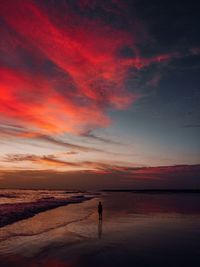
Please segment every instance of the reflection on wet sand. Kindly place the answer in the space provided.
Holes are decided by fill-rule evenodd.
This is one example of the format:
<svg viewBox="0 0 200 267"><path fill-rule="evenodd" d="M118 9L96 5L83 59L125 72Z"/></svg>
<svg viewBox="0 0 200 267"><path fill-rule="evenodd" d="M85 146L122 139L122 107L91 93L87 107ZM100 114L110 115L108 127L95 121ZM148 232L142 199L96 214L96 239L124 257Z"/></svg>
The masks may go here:
<svg viewBox="0 0 200 267"><path fill-rule="evenodd" d="M103 223L101 218L98 222L98 238L101 239L102 235L102 225Z"/></svg>

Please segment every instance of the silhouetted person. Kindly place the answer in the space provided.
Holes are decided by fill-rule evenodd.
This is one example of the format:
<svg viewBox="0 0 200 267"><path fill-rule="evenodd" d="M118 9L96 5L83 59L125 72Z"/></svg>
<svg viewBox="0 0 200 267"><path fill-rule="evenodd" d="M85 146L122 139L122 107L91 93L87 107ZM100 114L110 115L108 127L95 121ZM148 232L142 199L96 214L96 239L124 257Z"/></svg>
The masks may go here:
<svg viewBox="0 0 200 267"><path fill-rule="evenodd" d="M102 220L102 216L103 208L101 202L101 200L98 205L98 208L99 220Z"/></svg>

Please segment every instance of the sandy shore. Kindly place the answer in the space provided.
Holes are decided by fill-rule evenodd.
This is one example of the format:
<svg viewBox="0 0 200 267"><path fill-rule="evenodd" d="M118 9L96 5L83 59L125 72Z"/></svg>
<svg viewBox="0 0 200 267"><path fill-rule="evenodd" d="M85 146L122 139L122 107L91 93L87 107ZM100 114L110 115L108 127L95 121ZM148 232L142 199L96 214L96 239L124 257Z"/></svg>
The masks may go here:
<svg viewBox="0 0 200 267"><path fill-rule="evenodd" d="M22 203L8 204L4 204L0 205L0 227L2 227L8 224L24 219L31 217L41 212L61 206L67 205L69 204L78 203L91 199L92 197L81 195L78 196L68 197L65 199L57 199L53 197L48 198L39 200L38 201Z"/></svg>
<svg viewBox="0 0 200 267"><path fill-rule="evenodd" d="M0 258L1 266L43 266L75 267L126 266L199 266L194 264L199 263L199 256L200 216L198 212L190 214L182 213L172 212L163 213L161 209L153 213L139 213L134 210L137 201L143 208L142 198L138 199L131 195L127 197L127 195L117 197L111 194L100 197L104 207L104 212L103 221L99 222L96 210L99 198L76 204L61 207L40 213L33 217L5 226L0 229Z"/></svg>

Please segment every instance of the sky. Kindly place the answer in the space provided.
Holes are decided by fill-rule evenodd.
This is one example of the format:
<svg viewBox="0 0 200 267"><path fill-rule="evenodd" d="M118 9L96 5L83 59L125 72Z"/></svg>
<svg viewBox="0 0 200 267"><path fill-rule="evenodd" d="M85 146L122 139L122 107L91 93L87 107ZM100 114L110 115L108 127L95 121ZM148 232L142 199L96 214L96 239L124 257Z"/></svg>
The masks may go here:
<svg viewBox="0 0 200 267"><path fill-rule="evenodd" d="M200 188L200 75L200 25L198 12L200 5L198 1L114 0L42 0L0 0L0 187L37 188L191 188Z"/></svg>

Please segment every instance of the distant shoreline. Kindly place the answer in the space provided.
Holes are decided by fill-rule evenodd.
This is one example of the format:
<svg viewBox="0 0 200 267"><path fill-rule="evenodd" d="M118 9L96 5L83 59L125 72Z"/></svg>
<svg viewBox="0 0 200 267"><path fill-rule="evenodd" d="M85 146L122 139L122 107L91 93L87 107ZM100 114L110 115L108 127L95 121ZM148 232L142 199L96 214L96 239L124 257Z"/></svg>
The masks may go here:
<svg viewBox="0 0 200 267"><path fill-rule="evenodd" d="M103 192L127 192L139 194L171 194L171 193L176 194L190 193L195 194L200 194L200 189L104 189L100 191Z"/></svg>

